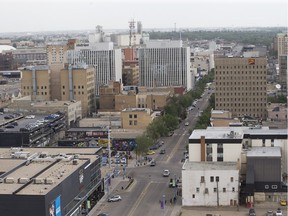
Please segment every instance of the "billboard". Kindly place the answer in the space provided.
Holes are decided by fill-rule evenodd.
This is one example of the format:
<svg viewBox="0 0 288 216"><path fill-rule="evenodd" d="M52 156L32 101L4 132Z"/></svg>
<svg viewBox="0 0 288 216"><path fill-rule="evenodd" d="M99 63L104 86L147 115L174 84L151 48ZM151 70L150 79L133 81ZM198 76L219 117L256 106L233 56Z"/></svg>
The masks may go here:
<svg viewBox="0 0 288 216"><path fill-rule="evenodd" d="M49 208L49 216L61 216L61 198L59 195L55 200L50 203Z"/></svg>
<svg viewBox="0 0 288 216"><path fill-rule="evenodd" d="M251 58L248 59L248 64L250 65L254 65L255 63L255 59Z"/></svg>

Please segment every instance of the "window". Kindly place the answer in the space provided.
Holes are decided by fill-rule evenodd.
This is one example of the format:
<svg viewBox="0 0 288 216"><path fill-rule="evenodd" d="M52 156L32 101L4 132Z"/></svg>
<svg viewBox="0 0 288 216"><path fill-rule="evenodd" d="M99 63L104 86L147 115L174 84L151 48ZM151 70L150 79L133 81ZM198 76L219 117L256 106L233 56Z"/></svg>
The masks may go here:
<svg viewBox="0 0 288 216"><path fill-rule="evenodd" d="M232 178L231 176L230 181L233 182L234 180L233 176Z"/></svg>
<svg viewBox="0 0 288 216"><path fill-rule="evenodd" d="M195 198L195 194L194 195L193 193L192 198Z"/></svg>
<svg viewBox="0 0 288 216"><path fill-rule="evenodd" d="M204 176L201 176L201 183L204 183L205 181L205 180Z"/></svg>
<svg viewBox="0 0 288 216"><path fill-rule="evenodd" d="M265 185L265 189L269 189L269 185Z"/></svg>
<svg viewBox="0 0 288 216"><path fill-rule="evenodd" d="M138 123L136 119L134 122L134 125L137 125Z"/></svg>
<svg viewBox="0 0 288 216"><path fill-rule="evenodd" d="M129 125L132 125L132 120L129 120Z"/></svg>
<svg viewBox="0 0 288 216"><path fill-rule="evenodd" d="M197 187L196 190L197 194L198 193L200 192L200 188Z"/></svg>
<svg viewBox="0 0 288 216"><path fill-rule="evenodd" d="M137 114L134 114L134 118L137 118Z"/></svg>
<svg viewBox="0 0 288 216"><path fill-rule="evenodd" d="M210 182L214 182L214 176L210 176Z"/></svg>
<svg viewBox="0 0 288 216"><path fill-rule="evenodd" d="M216 192L217 192L217 188L213 188L213 191Z"/></svg>
<svg viewBox="0 0 288 216"><path fill-rule="evenodd" d="M272 185L271 189L272 188L273 189L277 189L278 186L276 185Z"/></svg>
<svg viewBox="0 0 288 216"><path fill-rule="evenodd" d="M129 114L129 118L132 118L132 114Z"/></svg>
<svg viewBox="0 0 288 216"><path fill-rule="evenodd" d="M226 191L226 188L223 188L223 193L227 192Z"/></svg>
<svg viewBox="0 0 288 216"><path fill-rule="evenodd" d="M232 188L232 192L235 192L235 188L233 186Z"/></svg>
<svg viewBox="0 0 288 216"><path fill-rule="evenodd" d="M219 182L219 176L216 176L216 182Z"/></svg>

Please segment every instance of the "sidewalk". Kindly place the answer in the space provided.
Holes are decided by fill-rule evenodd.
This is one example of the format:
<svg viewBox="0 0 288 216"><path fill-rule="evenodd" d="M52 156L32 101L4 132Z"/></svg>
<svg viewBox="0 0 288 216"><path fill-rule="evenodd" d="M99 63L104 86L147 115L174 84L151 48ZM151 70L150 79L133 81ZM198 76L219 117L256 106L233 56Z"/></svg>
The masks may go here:
<svg viewBox="0 0 288 216"><path fill-rule="evenodd" d="M135 179L128 179L127 176L124 180L123 177L123 172L121 175L121 172L118 176L118 177L111 178L111 184L109 188L105 193L104 195L98 202L91 210L87 215L90 216L94 216L99 214L102 212L106 205L107 204L108 196L113 194L113 195L117 194L122 195L120 194L124 192L133 184L134 180Z"/></svg>

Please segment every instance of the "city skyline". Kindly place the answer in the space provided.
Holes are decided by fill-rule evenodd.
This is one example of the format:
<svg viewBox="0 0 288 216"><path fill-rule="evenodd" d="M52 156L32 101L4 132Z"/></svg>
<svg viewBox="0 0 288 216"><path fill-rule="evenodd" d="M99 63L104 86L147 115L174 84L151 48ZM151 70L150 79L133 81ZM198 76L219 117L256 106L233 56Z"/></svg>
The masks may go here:
<svg viewBox="0 0 288 216"><path fill-rule="evenodd" d="M144 29L155 28L179 29L192 28L212 28L223 27L227 28L240 27L286 27L288 18L287 13L287 2L284 0L278 0L274 1L268 0L254 0L250 1L246 0L242 1L236 0L231 1L223 0L218 1L206 0L202 1L198 0L182 0L178 1L172 0L165 1L161 0L154 1L150 0L145 1L141 0L130 1L124 0L119 1L113 0L106 1L100 0L81 1L77 0L67 1L69 0L51 1L44 0L36 1L14 0L10 1L6 0L0 0L2 10L0 14L0 33L15 32L29 32L50 31L73 30L94 30L96 25L101 25L105 29L128 29L128 22L132 20L141 21Z"/></svg>

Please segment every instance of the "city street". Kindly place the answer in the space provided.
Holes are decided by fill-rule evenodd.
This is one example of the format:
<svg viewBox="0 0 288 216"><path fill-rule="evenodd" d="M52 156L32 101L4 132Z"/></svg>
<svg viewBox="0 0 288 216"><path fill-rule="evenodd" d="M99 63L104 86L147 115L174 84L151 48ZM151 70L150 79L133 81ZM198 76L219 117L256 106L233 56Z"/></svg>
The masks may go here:
<svg viewBox="0 0 288 216"><path fill-rule="evenodd" d="M179 213L181 209L181 196L177 196L177 188L169 188L169 184L170 178L174 179L181 178L181 171L183 162L180 161L184 156L185 147L188 143L188 139L190 135L188 132L190 128L194 127L200 114L200 111L204 110L208 104L208 99L210 95L206 92L198 102L195 108L189 112L187 119L181 122L178 129L175 130L172 136L163 138L164 145L154 152L157 154L151 156L156 162L156 166L152 167L148 165L137 166L134 159L127 168L127 176L132 176L135 180L128 190L122 190L117 187L111 192L111 195L119 194L122 198L121 202L109 203L106 201L102 202L101 207L101 211L107 213L111 216L119 215L119 211L123 215L131 216L136 215L175 215ZM170 177L163 177L162 173L164 169L168 169L170 172ZM159 154L160 148L165 148L167 154ZM122 171L118 179L123 177L123 167L119 166L118 169ZM166 199L166 204L161 206L160 201ZM95 216L100 213L99 209L94 215ZM188 126L184 126L186 122L190 122Z"/></svg>

